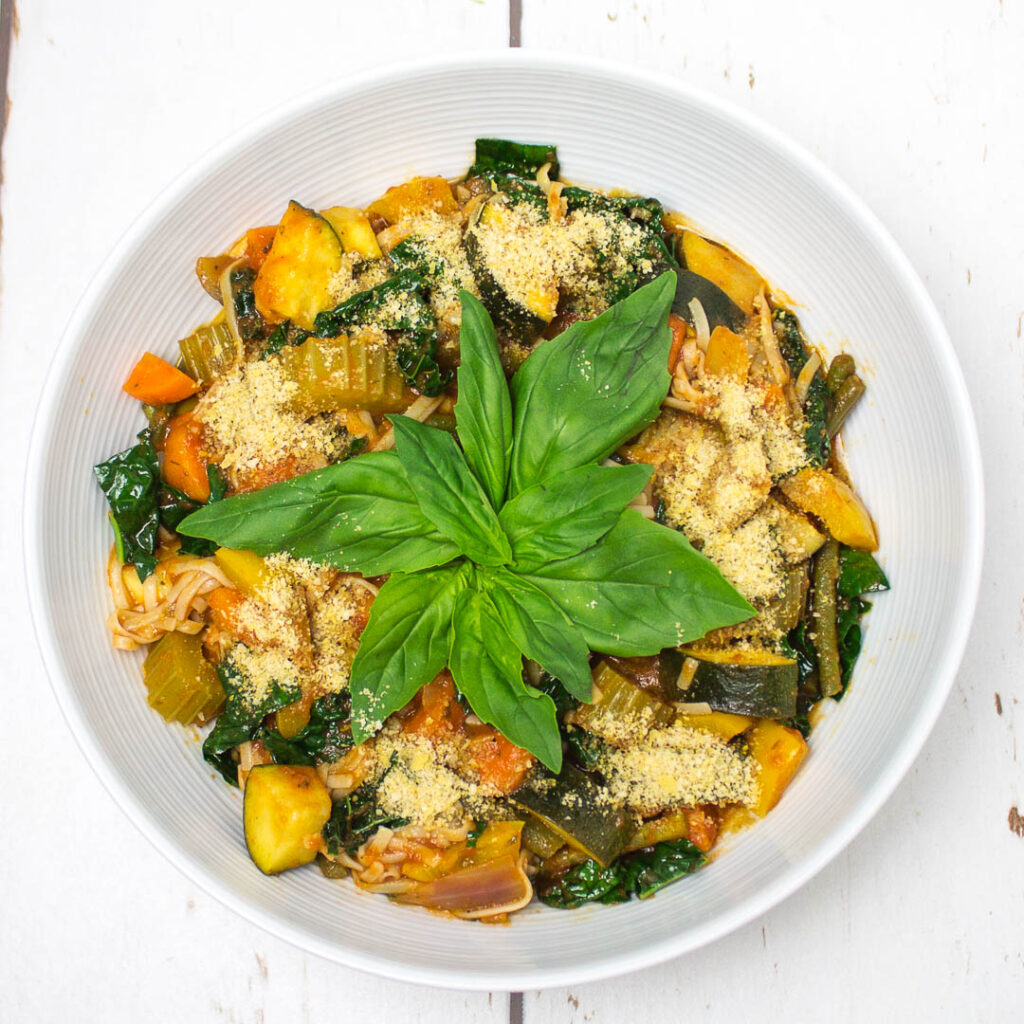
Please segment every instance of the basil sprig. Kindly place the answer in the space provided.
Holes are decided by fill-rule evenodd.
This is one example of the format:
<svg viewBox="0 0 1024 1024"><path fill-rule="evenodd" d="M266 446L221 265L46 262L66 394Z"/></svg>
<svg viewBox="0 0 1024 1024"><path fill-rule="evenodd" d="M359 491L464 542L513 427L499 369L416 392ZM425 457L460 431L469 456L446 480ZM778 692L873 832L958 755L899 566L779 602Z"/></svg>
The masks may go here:
<svg viewBox="0 0 1024 1024"><path fill-rule="evenodd" d="M669 386L667 318L675 292L675 277L668 272L589 322L577 323L530 354L509 385L502 372L493 325L480 302L463 290L456 416L458 438L403 416L392 416L396 451L373 453L201 509L182 522L178 531L264 554L282 551L366 575L392 574L379 590L350 672L353 741L366 739L446 666L475 713L557 772L563 760L555 706L549 695L523 680L522 657L533 659L580 701L591 699L590 650L625 656L652 654L749 618L754 610L680 534L625 508L651 477L649 466L602 466L599 462L655 418Z"/></svg>

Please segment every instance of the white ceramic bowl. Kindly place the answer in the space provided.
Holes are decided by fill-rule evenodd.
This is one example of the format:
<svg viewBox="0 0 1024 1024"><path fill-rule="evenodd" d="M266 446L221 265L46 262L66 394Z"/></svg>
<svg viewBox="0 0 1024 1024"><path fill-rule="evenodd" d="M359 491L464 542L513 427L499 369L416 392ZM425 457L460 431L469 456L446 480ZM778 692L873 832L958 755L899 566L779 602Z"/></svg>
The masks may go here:
<svg viewBox="0 0 1024 1024"><path fill-rule="evenodd" d="M817 872L851 840L895 787L923 743L942 705L963 651L979 581L982 541L982 487L977 439L965 387L946 333L922 285L888 234L848 190L803 151L749 116L673 81L566 57L512 51L421 63L353 79L300 99L228 142L172 187L127 234L99 274L67 329L45 390L33 443L26 501L27 571L41 651L60 704L89 761L133 821L175 865L223 902L271 932L330 959L391 977L451 987L517 989L581 982L647 966L707 943L768 909ZM881 528L881 557L895 588L875 605L852 691L811 739L812 753L780 804L766 820L742 834L706 869L648 901L565 912L533 906L502 928L443 919L324 880L313 867L272 879L260 875L244 851L239 795L212 775L187 731L167 727L145 704L136 658L111 651L104 621L109 606L103 569L111 537L91 466L129 443L141 425L138 406L119 387L144 346L173 358L176 340L212 311L191 273L197 255L220 251L247 226L276 222L290 197L309 205L363 204L413 173L455 175L464 171L480 134L557 143L565 174L578 182L654 194L745 255L798 304L805 330L828 351L847 346L867 372L870 398L848 426L847 449L852 474Z"/></svg>

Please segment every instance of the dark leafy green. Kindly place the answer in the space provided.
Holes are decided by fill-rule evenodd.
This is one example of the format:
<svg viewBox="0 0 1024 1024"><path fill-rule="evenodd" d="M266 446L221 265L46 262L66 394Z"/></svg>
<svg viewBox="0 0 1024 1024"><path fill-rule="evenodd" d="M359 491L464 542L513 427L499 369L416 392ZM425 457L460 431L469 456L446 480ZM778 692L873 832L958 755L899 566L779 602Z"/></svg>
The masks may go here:
<svg viewBox="0 0 1024 1024"><path fill-rule="evenodd" d="M417 270L403 270L381 284L353 295L332 309L318 314L315 319L313 333L320 337L333 337L343 333L345 328L356 325L377 327L383 330L410 332L415 335L434 333L436 324L425 295L428 288L427 280Z"/></svg>
<svg viewBox="0 0 1024 1024"><path fill-rule="evenodd" d="M237 785L237 766L232 756L232 749L257 737L266 716L293 703L302 695L298 686L277 681L271 684L265 696L254 703L247 694L247 681L229 652L216 669L225 693L225 707L203 744L203 756L231 785Z"/></svg>
<svg viewBox="0 0 1024 1024"><path fill-rule="evenodd" d="M231 272L231 285L235 315L239 333L244 340L250 340L260 335L263 329L263 320L256 306L253 288L256 272L249 268L238 268Z"/></svg>
<svg viewBox="0 0 1024 1024"><path fill-rule="evenodd" d="M890 589L889 581L872 554L842 545L839 552L840 570L837 591L841 597L850 598L858 597L865 593L886 591Z"/></svg>
<svg viewBox="0 0 1024 1024"><path fill-rule="evenodd" d="M347 796L334 803L330 819L323 827L322 836L330 854L337 855L343 851L353 854L362 843L381 827L398 828L409 823L409 819L389 815L378 808L376 794L382 779L375 784L366 783ZM395 770L394 762L388 771Z"/></svg>
<svg viewBox="0 0 1024 1024"><path fill-rule="evenodd" d="M259 738L277 763L295 765L311 765L338 760L353 744L349 719L350 713L350 699L347 692L325 696L313 702L310 709L309 723L293 737L286 738L276 729L263 729Z"/></svg>
<svg viewBox="0 0 1024 1024"><path fill-rule="evenodd" d="M110 507L110 517L114 530L117 555L121 564L134 564L141 580L147 578L156 568L155 551L160 520L158 498L160 476L157 458L148 428L139 433L137 444L113 456L94 467L94 473Z"/></svg>
<svg viewBox="0 0 1024 1024"><path fill-rule="evenodd" d="M804 404L804 413L806 424L804 436L805 446L814 464L823 465L828 459L831 452L831 441L828 429L828 423L832 408L831 397L825 381L820 374L816 374L811 381ZM774 326L781 353L786 361L794 378L798 376L807 360L808 355L796 316L786 308L778 308L773 313Z"/></svg>
<svg viewBox="0 0 1024 1024"><path fill-rule="evenodd" d="M536 891L540 899L549 905L565 909L577 907L587 902L618 903L634 898L647 898L674 881L691 873L707 862L704 854L686 838L659 843L651 847L622 856L607 868L602 869L596 861L588 860L557 876L539 879Z"/></svg>
<svg viewBox="0 0 1024 1024"><path fill-rule="evenodd" d="M471 848L475 847L478 840L486 828L488 824L486 820L475 821L472 829L467 833L466 845Z"/></svg>
<svg viewBox="0 0 1024 1024"><path fill-rule="evenodd" d="M514 440L509 495L514 496L532 485L549 480L564 472L604 458L655 418L671 381L667 368L670 339L667 317L675 285L673 275L667 274L634 293L593 320L574 323L558 337L537 348L518 370L511 383L514 412Z"/></svg>
<svg viewBox="0 0 1024 1024"><path fill-rule="evenodd" d="M526 144L502 139L482 138L476 140L474 161L467 173L467 178L477 176L491 178L508 175L532 179L545 163L551 164L548 176L553 180L558 178L559 166L556 147L539 144Z"/></svg>
<svg viewBox="0 0 1024 1024"><path fill-rule="evenodd" d="M407 385L428 397L436 397L452 382L453 374L450 369L442 368L437 360L438 342L436 334L415 334L411 342L399 344L396 350L396 361Z"/></svg>

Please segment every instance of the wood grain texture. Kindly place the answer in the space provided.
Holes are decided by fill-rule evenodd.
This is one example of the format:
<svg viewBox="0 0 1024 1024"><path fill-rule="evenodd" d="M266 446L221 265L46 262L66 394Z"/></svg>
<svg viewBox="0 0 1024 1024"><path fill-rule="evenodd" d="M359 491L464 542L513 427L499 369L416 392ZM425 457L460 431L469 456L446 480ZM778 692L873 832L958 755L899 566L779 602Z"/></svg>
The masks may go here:
<svg viewBox="0 0 1024 1024"><path fill-rule="evenodd" d="M1010 807L1024 807L1016 734L1023 725L1024 553L1017 539L1024 500L1024 200L1019 182L1024 150L1018 119L1024 96L1024 10L1010 0L864 1L856 6L679 0L522 0L522 46L574 50L666 72L735 102L784 130L836 170L878 213L922 275L953 336L975 404L987 466L989 551L975 630L953 695L920 759L897 792L854 844L809 885L760 920L696 954L622 980L523 996L526 1024L679 1020L734 1021L1007 1020L1019 1017L1024 840L1008 826ZM354 70L426 52L508 45L509 5L469 0L300 0L288 6L262 0L238 8L189 0L106 0L101 9L64 0L23 4L10 67L11 116L4 148L2 283L3 423L10 461L0 513L0 561L12 580L21 574L19 482L35 402L50 355L71 309L110 246L154 194L217 141L278 102ZM419 1022L508 1020L509 998L410 988L332 966L265 935L197 890L137 834L90 773L55 707L34 650L21 585L0 589L0 644L6 655L4 754L15 782L4 791L0 891L1 1019L16 1021L360 1021L377 1017Z"/></svg>

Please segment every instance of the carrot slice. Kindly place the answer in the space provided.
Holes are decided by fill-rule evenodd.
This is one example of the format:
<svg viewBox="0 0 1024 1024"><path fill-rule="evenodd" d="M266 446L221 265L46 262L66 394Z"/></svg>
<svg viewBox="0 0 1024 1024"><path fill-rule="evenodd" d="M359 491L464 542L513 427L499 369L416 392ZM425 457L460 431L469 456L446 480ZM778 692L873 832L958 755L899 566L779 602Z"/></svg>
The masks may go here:
<svg viewBox="0 0 1024 1024"><path fill-rule="evenodd" d="M671 332L671 341L668 365L669 372L673 373L679 358L686 334L687 325L685 320L674 313L669 313L668 322Z"/></svg>
<svg viewBox="0 0 1024 1024"><path fill-rule="evenodd" d="M123 390L133 397L147 404L154 405L169 404L180 401L193 395L199 390L200 384L166 361L148 352L139 360L123 386Z"/></svg>
<svg viewBox="0 0 1024 1024"><path fill-rule="evenodd" d="M205 502L211 497L206 461L202 458L202 442L201 427L194 419L193 413L189 412L175 417L170 423L164 444L163 476L166 482L196 501Z"/></svg>
<svg viewBox="0 0 1024 1024"><path fill-rule="evenodd" d="M267 257L277 229L277 225L255 228L247 231L245 237L245 258L253 270L259 271Z"/></svg>

